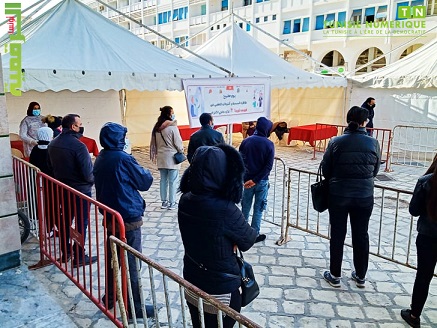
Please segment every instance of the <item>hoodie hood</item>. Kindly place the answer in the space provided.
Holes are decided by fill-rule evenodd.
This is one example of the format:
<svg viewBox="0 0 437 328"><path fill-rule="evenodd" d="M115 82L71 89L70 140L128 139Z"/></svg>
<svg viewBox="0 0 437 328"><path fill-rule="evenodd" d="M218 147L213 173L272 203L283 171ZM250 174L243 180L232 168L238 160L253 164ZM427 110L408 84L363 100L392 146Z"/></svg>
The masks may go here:
<svg viewBox="0 0 437 328"><path fill-rule="evenodd" d="M127 128L119 124L110 122L104 125L101 130L99 138L101 146L106 150L123 150L125 146L125 139L127 131Z"/></svg>
<svg viewBox="0 0 437 328"><path fill-rule="evenodd" d="M270 134L273 126L273 124L271 121L264 117L260 117L257 121L256 129L254 133L255 134L259 136L269 137Z"/></svg>

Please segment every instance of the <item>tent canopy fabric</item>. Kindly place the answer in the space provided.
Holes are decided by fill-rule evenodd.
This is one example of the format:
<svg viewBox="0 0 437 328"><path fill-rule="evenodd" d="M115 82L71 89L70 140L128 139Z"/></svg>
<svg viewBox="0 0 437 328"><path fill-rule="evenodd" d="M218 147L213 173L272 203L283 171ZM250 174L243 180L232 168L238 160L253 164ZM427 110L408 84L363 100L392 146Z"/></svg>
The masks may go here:
<svg viewBox="0 0 437 328"><path fill-rule="evenodd" d="M240 28L236 23L229 25L219 33L195 51L199 55L220 66L225 68L232 72L235 76L242 77L271 77L271 87L276 88L339 87L344 87L348 84L344 77L336 77L322 76L305 71L294 66L281 58L275 54ZM184 58L194 63L209 67L207 62L193 55L189 55ZM214 69L212 65L210 69Z"/></svg>
<svg viewBox="0 0 437 328"><path fill-rule="evenodd" d="M67 89L72 91L113 90L183 90L181 79L197 77L221 77L226 76L225 72L212 71L172 55L139 38L124 28L114 23L76 0L64 0L42 15L22 28L22 33L26 39L22 46L22 69L24 69L24 78L22 91L34 90L42 92L49 90L58 91ZM5 82L9 83L9 64L10 54L6 54L2 57Z"/></svg>
<svg viewBox="0 0 437 328"><path fill-rule="evenodd" d="M353 82L360 87L379 88L396 88L400 89L411 88L437 88L437 39L423 46L409 55L389 65L369 73L353 77Z"/></svg>

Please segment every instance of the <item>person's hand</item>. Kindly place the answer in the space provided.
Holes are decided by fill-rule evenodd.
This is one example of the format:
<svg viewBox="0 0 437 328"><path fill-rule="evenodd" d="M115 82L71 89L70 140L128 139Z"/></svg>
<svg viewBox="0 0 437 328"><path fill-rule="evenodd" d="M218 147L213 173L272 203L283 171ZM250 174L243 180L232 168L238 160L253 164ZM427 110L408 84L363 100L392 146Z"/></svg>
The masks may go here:
<svg viewBox="0 0 437 328"><path fill-rule="evenodd" d="M33 139L31 142L31 145L36 146L34 145L38 145L38 141Z"/></svg>
<svg viewBox="0 0 437 328"><path fill-rule="evenodd" d="M238 247L236 246L238 245L234 245L233 247L233 251L234 253L237 252Z"/></svg>
<svg viewBox="0 0 437 328"><path fill-rule="evenodd" d="M247 189L254 187L256 184L253 180L249 180L244 183L244 188Z"/></svg>

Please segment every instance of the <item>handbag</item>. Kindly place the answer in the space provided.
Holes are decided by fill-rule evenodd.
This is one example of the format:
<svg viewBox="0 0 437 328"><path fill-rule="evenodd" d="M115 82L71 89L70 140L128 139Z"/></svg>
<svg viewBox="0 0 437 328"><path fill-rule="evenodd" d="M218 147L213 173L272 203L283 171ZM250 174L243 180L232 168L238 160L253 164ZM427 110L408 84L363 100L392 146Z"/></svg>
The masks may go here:
<svg viewBox="0 0 437 328"><path fill-rule="evenodd" d="M238 263L240 267L240 273L242 282L241 287L242 291L241 296L242 302L241 306L243 307L249 304L258 296L260 292L259 287L255 279L252 267L249 263L244 260L241 250L239 250L240 256L236 255Z"/></svg>
<svg viewBox="0 0 437 328"><path fill-rule="evenodd" d="M323 178L321 170L321 163L320 163L317 174L316 183L311 185L311 191L313 206L315 210L321 213L328 209L329 189L329 181Z"/></svg>
<svg viewBox="0 0 437 328"><path fill-rule="evenodd" d="M186 253L185 254L190 261L191 261L202 270L211 272L217 274L219 274L227 278L237 278L237 277L241 279L241 287L240 285L242 291L241 296L241 306L243 307L249 304L258 296L260 292L259 287L255 279L252 267L249 263L244 260L241 250L239 250L240 255L235 253L238 264L240 268L240 276L232 274L219 272L214 270L207 269L204 265L199 263Z"/></svg>
<svg viewBox="0 0 437 328"><path fill-rule="evenodd" d="M176 152L173 157L175 162L175 164L179 164L187 160L187 158L184 153L180 152ZM160 134L165 144L168 146L168 145L161 132L160 133Z"/></svg>

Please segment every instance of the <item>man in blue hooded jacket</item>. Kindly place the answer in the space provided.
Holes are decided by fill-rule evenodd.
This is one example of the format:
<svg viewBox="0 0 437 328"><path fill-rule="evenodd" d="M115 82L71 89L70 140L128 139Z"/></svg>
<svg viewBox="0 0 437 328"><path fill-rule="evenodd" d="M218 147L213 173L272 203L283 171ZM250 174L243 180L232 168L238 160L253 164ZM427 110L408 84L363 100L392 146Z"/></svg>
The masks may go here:
<svg viewBox="0 0 437 328"><path fill-rule="evenodd" d="M242 155L246 168L246 172L244 176L244 189L242 203L242 213L248 222L249 213L252 206L253 198L255 198L251 225L256 231L258 235L255 242L260 242L265 240L266 236L260 233L260 226L263 212L266 208L269 185L268 178L273 165L274 157L274 145L272 141L268 139L272 129L273 123L265 117L258 118L255 131L253 135L243 140L240 146L239 150Z"/></svg>
<svg viewBox="0 0 437 328"><path fill-rule="evenodd" d="M103 148L96 160L93 171L95 179L96 199L100 202L119 212L124 221L127 244L140 252L142 251L141 234L142 218L146 205L139 191L147 191L153 182L153 178L150 172L139 165L133 156L124 152L127 128L115 123L105 123L100 132L100 142ZM106 225L108 233L107 252L108 251L106 293L101 299L108 309L112 308L114 303L114 285L113 272L110 266L111 260L111 253L109 241L109 236L115 232L116 237L119 232L117 227L112 226L113 218L107 218ZM143 318L135 257L128 252L128 262L135 310L137 319ZM154 317L153 306L147 305L146 310L147 317Z"/></svg>

